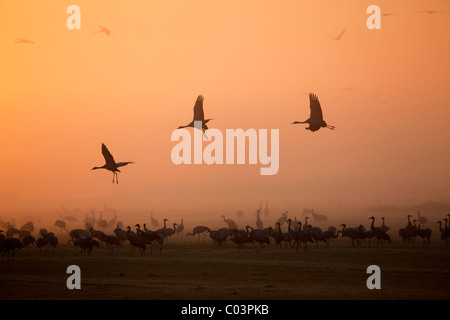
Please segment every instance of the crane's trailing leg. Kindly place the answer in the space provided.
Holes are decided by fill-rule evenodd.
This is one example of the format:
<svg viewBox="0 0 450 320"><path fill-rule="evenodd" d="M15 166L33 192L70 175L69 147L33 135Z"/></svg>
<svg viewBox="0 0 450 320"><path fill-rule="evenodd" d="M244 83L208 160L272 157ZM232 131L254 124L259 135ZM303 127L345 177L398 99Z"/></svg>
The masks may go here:
<svg viewBox="0 0 450 320"><path fill-rule="evenodd" d="M117 172L113 172L113 179L112 183L116 182L118 185L118 177Z"/></svg>
<svg viewBox="0 0 450 320"><path fill-rule="evenodd" d="M202 129L204 136L208 141L209 139L209 138L206 134L206 130L204 129Z"/></svg>

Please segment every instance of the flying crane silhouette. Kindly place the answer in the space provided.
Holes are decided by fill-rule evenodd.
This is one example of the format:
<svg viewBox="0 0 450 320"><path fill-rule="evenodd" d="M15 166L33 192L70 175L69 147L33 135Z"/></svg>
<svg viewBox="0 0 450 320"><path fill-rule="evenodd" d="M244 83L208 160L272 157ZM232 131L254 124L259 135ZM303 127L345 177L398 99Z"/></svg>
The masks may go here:
<svg viewBox="0 0 450 320"><path fill-rule="evenodd" d="M381 16L386 17L393 15L397 15L397 13L382 13Z"/></svg>
<svg viewBox="0 0 450 320"><path fill-rule="evenodd" d="M113 32L111 30L107 28L102 26L97 26L101 29L97 31L94 33L98 33L102 32L106 34L104 35L111 36L109 35Z"/></svg>
<svg viewBox="0 0 450 320"><path fill-rule="evenodd" d="M14 43L20 43L31 44L35 44L35 42L27 39L15 37L15 39Z"/></svg>
<svg viewBox="0 0 450 320"><path fill-rule="evenodd" d="M417 11L417 13L433 14L436 13L446 13L442 11L432 10L420 10L422 11Z"/></svg>
<svg viewBox="0 0 450 320"><path fill-rule="evenodd" d="M118 185L118 181L117 172L121 172L118 168L126 165L134 163L135 162L122 162L116 163L112 155L104 144L102 142L102 153L105 159L106 163L106 164L101 167L96 167L92 168L92 170L101 169L106 169L113 172L113 181L112 181L114 184L114 179Z"/></svg>
<svg viewBox="0 0 450 320"><path fill-rule="evenodd" d="M194 108L194 114L193 121L187 125L178 127L178 129L189 127L191 127L195 128L194 123L196 121L201 121L202 123L202 131L204 132L209 129L208 128L206 124L207 123L211 120L213 120L213 118L207 119L205 120L203 107L203 103L204 97L201 95L199 95L195 103Z"/></svg>
<svg viewBox="0 0 450 320"><path fill-rule="evenodd" d="M305 128L306 130L310 130L313 132L318 130L322 127L325 127L334 130L335 128L334 126L328 125L327 124L323 119L323 115L321 107L318 99L316 95L312 93L309 94L310 102L310 118L302 122L296 121L295 121L291 124L295 124L308 123L309 127Z"/></svg>
<svg viewBox="0 0 450 320"><path fill-rule="evenodd" d="M346 28L344 28L342 32L336 37L332 36L327 36L330 37L335 40L339 40L337 41L341 40L341 39L343 35L346 31Z"/></svg>

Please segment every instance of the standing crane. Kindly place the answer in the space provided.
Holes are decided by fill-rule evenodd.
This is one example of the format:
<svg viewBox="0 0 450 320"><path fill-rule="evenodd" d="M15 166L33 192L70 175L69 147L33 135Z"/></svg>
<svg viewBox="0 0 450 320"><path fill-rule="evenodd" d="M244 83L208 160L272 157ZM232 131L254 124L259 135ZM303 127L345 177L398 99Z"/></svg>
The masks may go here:
<svg viewBox="0 0 450 320"><path fill-rule="evenodd" d="M68 230L66 228L66 222L63 220L55 220L57 221L53 224L56 226L60 228L61 233L62 235L62 231L63 229L67 231L68 233Z"/></svg>
<svg viewBox="0 0 450 320"><path fill-rule="evenodd" d="M226 219L224 215L222 215L222 217L224 221L228 226L229 229L238 229L238 227L236 223L231 219Z"/></svg>
<svg viewBox="0 0 450 320"><path fill-rule="evenodd" d="M268 202L270 202L266 200L266 205L264 211L264 216L267 217L269 216L269 211Z"/></svg>
<svg viewBox="0 0 450 320"><path fill-rule="evenodd" d="M260 218L260 211L262 210L258 209L257 212L257 214L256 227L261 230L263 229L263 222Z"/></svg>
<svg viewBox="0 0 450 320"><path fill-rule="evenodd" d="M108 227L108 223L104 218L103 220L102 215L103 211L100 211L99 219L97 221L97 226L103 229L103 230Z"/></svg>
<svg viewBox="0 0 450 320"><path fill-rule="evenodd" d="M114 218L113 218L109 221L108 222L108 227L112 228L113 227L116 225L117 217L116 210L113 210L114 214Z"/></svg>
<svg viewBox="0 0 450 320"><path fill-rule="evenodd" d="M176 232L178 238L178 235L181 235L179 234L183 235L184 227L183 219L181 219L181 223L177 225Z"/></svg>
<svg viewBox="0 0 450 320"><path fill-rule="evenodd" d="M423 216L422 217L420 211L416 212L418 213L418 217L417 221L421 224L426 224L427 222L427 218Z"/></svg>
<svg viewBox="0 0 450 320"><path fill-rule="evenodd" d="M151 212L151 225L155 227L159 227L159 223L158 220L153 217L153 212Z"/></svg>

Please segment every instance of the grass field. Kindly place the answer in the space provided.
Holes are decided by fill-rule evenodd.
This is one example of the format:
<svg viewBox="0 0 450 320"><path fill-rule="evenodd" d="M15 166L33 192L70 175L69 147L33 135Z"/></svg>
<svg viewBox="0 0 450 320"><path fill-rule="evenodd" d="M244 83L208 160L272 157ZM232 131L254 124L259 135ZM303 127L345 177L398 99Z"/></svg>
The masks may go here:
<svg viewBox="0 0 450 320"><path fill-rule="evenodd" d="M267 247L259 255L251 244L239 253L232 243L220 249L213 248L211 240L207 239L204 243L193 241L175 241L165 244L162 253L146 251L142 257L136 249L131 256L130 244L126 244L121 248L115 248L113 255L107 248L95 248L91 256L74 256L80 249L62 243L53 256L48 248L43 256L34 246L28 256L26 250L19 251L14 258L0 260L0 299L190 299L272 300L313 299L450 299L450 248L437 240L427 248L422 248L420 240L414 245L404 245L397 239L383 248L374 248L365 243L358 248L348 248L348 239L335 239L330 248L310 246L307 251L300 249ZM69 265L78 265L81 270L81 290L69 290L66 286L67 275L66 270ZM378 265L381 269L381 290L369 290L366 286L366 281L369 276L366 272L368 265Z"/></svg>

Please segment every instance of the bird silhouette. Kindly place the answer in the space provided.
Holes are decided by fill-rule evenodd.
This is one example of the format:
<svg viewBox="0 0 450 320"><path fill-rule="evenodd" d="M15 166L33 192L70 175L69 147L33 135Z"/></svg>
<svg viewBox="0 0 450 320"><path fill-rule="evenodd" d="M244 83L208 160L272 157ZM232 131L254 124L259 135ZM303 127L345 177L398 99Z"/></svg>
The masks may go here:
<svg viewBox="0 0 450 320"><path fill-rule="evenodd" d="M397 15L397 13L382 13L381 16L385 17L393 15Z"/></svg>
<svg viewBox="0 0 450 320"><path fill-rule="evenodd" d="M108 28L101 26L97 26L101 29L97 31L94 33L98 33L103 32L105 35L110 36L111 33L114 33L109 29Z"/></svg>
<svg viewBox="0 0 450 320"><path fill-rule="evenodd" d="M18 43L31 44L35 44L35 42L27 39L15 37L15 39L14 43Z"/></svg>
<svg viewBox="0 0 450 320"><path fill-rule="evenodd" d="M328 36L335 40L339 40L337 41L341 40L341 39L343 35L346 31L346 28L344 28L342 32L336 37L332 36Z"/></svg>
<svg viewBox="0 0 450 320"><path fill-rule="evenodd" d="M104 144L102 142L102 153L105 159L106 163L106 164L101 167L96 167L92 168L92 170L101 169L106 169L113 172L113 182L114 184L114 179L118 184L117 172L121 172L118 168L126 165L134 163L135 162L122 162L116 163L112 155Z"/></svg>
<svg viewBox="0 0 450 320"><path fill-rule="evenodd" d="M442 11L432 10L420 10L422 11L417 11L417 13L431 14L440 13L446 13Z"/></svg>
<svg viewBox="0 0 450 320"><path fill-rule="evenodd" d="M334 130L335 128L334 126L328 125L327 124L323 119L323 115L321 107L318 99L316 95L312 93L309 94L310 102L310 118L302 122L296 121L295 121L291 124L295 124L308 123L309 127L305 128L306 130L310 130L313 132L318 130L322 127L325 127Z"/></svg>
<svg viewBox="0 0 450 320"><path fill-rule="evenodd" d="M199 95L195 103L194 108L194 114L193 121L187 125L178 127L178 129L189 127L191 127L195 128L194 123L196 121L201 121L202 123L202 131L204 132L209 129L208 128L206 124L207 123L211 120L213 120L213 118L207 119L205 120L204 114L203 103L204 97L201 95Z"/></svg>

